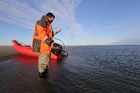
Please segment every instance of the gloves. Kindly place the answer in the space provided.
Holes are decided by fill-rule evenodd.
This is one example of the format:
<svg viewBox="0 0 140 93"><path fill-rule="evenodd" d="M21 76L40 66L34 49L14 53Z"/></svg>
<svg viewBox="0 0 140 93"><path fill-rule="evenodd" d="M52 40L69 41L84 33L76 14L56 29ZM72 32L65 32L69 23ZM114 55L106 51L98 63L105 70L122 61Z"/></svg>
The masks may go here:
<svg viewBox="0 0 140 93"><path fill-rule="evenodd" d="M48 38L44 40L47 45L51 46L51 45L54 41Z"/></svg>

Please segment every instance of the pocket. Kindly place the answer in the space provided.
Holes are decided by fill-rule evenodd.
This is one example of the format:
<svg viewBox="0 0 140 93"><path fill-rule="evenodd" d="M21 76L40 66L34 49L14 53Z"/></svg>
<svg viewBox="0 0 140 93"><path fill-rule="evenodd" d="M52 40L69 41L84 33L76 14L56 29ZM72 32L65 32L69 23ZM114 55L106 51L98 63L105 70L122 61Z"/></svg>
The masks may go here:
<svg viewBox="0 0 140 93"><path fill-rule="evenodd" d="M32 47L32 51L36 52L40 52L41 44L41 40L35 39L33 39Z"/></svg>

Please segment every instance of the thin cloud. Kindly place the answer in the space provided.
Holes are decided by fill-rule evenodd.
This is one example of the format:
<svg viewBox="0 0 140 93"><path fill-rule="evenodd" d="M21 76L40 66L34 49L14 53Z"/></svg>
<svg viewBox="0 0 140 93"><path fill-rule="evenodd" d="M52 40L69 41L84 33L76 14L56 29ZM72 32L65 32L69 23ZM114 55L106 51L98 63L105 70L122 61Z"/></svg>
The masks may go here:
<svg viewBox="0 0 140 93"><path fill-rule="evenodd" d="M0 16L0 20L3 21L10 23L17 24L15 25L19 24L17 25L22 25L27 28L31 28L32 25L33 27L34 21L36 16L34 16L35 13L38 14L37 11L36 11L31 7L28 5L28 3L22 0L22 1L17 0L11 1L13 0L2 0L4 1L0 1L0 14L1 12Z"/></svg>
<svg viewBox="0 0 140 93"><path fill-rule="evenodd" d="M115 43L112 44L116 45L140 45L140 36L139 38L140 34L140 30L134 31L134 34L131 35Z"/></svg>
<svg viewBox="0 0 140 93"><path fill-rule="evenodd" d="M83 34L85 33L84 30L81 25L76 22L75 17L75 11L76 7L80 4L81 0L47 0L14 0L1 0L0 3L0 21L4 21L5 22L10 23L21 26L28 28L33 29L35 23L42 15L47 13L48 12L53 12L56 16L57 17L55 21L54 22L55 25L59 24L62 27L66 28L65 30L72 34L76 34L78 33Z"/></svg>
<svg viewBox="0 0 140 93"><path fill-rule="evenodd" d="M130 38L132 39L128 38L127 39L121 40L113 44L116 45L140 45L140 38Z"/></svg>

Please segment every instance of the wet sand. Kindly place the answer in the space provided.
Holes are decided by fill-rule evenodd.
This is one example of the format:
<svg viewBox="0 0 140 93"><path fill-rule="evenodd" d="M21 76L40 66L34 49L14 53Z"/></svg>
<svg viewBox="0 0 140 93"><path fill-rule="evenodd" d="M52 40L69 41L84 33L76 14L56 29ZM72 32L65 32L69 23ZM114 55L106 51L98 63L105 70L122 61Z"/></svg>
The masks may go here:
<svg viewBox="0 0 140 93"><path fill-rule="evenodd" d="M16 55L18 54L14 48L13 46L0 46L0 59L3 58L11 56Z"/></svg>
<svg viewBox="0 0 140 93"><path fill-rule="evenodd" d="M54 93L52 87L51 81L50 81L46 79L41 79L38 77L37 62L37 58L26 57L17 55L18 56L14 56L11 58L2 60L1 62L0 60L0 93Z"/></svg>
<svg viewBox="0 0 140 93"><path fill-rule="evenodd" d="M37 58L27 57L29 56L24 56L19 54L15 51L14 47L10 46L0 46L0 93L54 93L52 87L51 83L46 79L40 79L38 76L37 62L38 62Z"/></svg>

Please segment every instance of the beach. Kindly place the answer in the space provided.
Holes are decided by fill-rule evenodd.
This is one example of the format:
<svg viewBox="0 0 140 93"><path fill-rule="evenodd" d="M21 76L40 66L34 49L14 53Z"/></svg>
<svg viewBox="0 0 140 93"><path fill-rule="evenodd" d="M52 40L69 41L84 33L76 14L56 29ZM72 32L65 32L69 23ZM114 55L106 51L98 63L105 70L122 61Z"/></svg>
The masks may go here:
<svg viewBox="0 0 140 93"><path fill-rule="evenodd" d="M13 46L0 46L0 59L3 58L11 56L18 54L17 53Z"/></svg>

